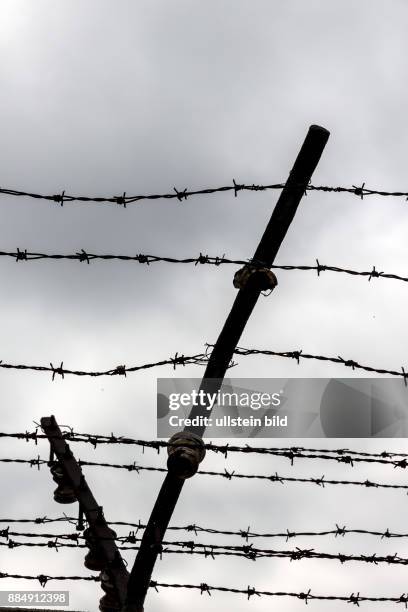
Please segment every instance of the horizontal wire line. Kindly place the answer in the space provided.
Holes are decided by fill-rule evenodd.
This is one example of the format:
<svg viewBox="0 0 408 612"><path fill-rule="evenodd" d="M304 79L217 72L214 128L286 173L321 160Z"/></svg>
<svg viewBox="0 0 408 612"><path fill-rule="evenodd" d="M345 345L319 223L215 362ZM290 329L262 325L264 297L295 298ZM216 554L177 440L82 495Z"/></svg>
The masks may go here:
<svg viewBox="0 0 408 612"><path fill-rule="evenodd" d="M408 595L404 594L392 597L376 596L361 596L359 592L348 595L316 595L311 592L311 589L305 592L294 592L278 591L274 592L257 589L249 586L245 589L241 589L223 586L211 586L203 582L199 584L163 583L151 580L149 586L157 591L160 588L169 588L195 590L211 595L213 591L220 592L224 592L244 595L249 599L253 596L290 597L305 601L305 604L312 600L337 601L342 601L354 604L358 606L360 602L387 602L402 603L407 607L408 599ZM56 580L66 581L68 580L77 581L82 580L100 582L100 576L52 576L44 574L34 575L25 575L0 572L0 578L8 578L30 580L38 580L43 588L49 581Z"/></svg>
<svg viewBox="0 0 408 612"><path fill-rule="evenodd" d="M215 535L237 536L247 541L251 538L283 538L287 541L293 538L300 537L316 537L333 535L336 537L343 537L348 534L371 535L380 537L380 539L403 538L408 538L408 533L397 533L390 531L388 527L384 530L372 530L348 528L344 525L342 527L336 524L336 528L327 530L317 531L297 531L288 529L271 533L266 532L262 533L255 532L249 526L245 529L233 530L218 529L203 527L196 524L190 524L183 526L170 526L166 529L176 531L184 531L198 535L198 533L205 533ZM67 534L55 534L28 532L11 532L8 527L0 531L0 537L16 536L21 537L58 538L75 541L82 536L78 531ZM32 519L0 518L0 523L15 524L27 523L36 524L43 524L60 522L73 524L77 525L78 517L73 517L64 516L55 518L40 517ZM128 536L122 536L116 537L117 541L127 542L131 541L139 531L146 528L146 524L139 521L138 523L130 523L122 521L107 521L110 526L123 526L136 529L136 531L129 532Z"/></svg>
<svg viewBox="0 0 408 612"><path fill-rule="evenodd" d="M326 479L324 475L318 478L302 478L286 476L281 476L276 473L271 475L247 474L239 473L225 469L223 472L199 470L198 474L202 476L221 477L228 480L237 479L264 480L283 484L287 482L306 483L315 484L324 488L325 484L338 485L349 485L360 486L368 488L376 488L408 490L408 485L381 483L374 482L367 479L365 481L347 480ZM78 460L78 466L101 467L125 470L129 472L135 472L138 474L143 471L167 473L168 469L154 466L144 466L136 464L119 464ZM25 464L39 469L43 465L49 465L50 461L39 457L32 459L6 458L0 458L0 463L8 463Z"/></svg>
<svg viewBox="0 0 408 612"><path fill-rule="evenodd" d="M152 263L162 262L174 264L194 264L218 266L228 264L261 266L263 262L257 262L252 260L230 259L223 256L212 256L200 254L194 257L181 258L167 257L145 254L128 255L112 254L101 254L89 253L83 249L79 252L68 254L53 254L30 252L17 248L17 251L0 251L0 257L9 257L19 261L50 260L74 260L89 263L95 260L106 260L129 261L149 265ZM361 271L323 264L316 260L316 265L272 265L267 267L285 271L316 271L318 276L325 271L348 274L349 275L367 277L370 282L372 278L382 278L398 280L404 282L408 282L408 277L376 270L374 265L371 270Z"/></svg>
<svg viewBox="0 0 408 612"><path fill-rule="evenodd" d="M298 547L291 550L281 550L258 548L254 548L252 544L238 546L196 542L192 541L162 541L160 545L160 554L177 554L200 555L213 559L217 556L232 556L241 557L253 561L264 558L283 558L295 561L306 559L331 560L338 561L342 564L348 562L357 562L377 564L400 565L408 565L408 558L401 557L396 553L392 555L378 555L374 553L369 555L319 552L312 549L302 549ZM0 543L0 547L6 547L10 550L21 547L32 547L53 549L68 548L86 549L93 548L85 543L75 542L58 541L61 536L55 535L53 540L45 542L37 542L17 541L8 537L8 541ZM125 546L127 542L135 543L141 542L141 538L110 538L110 541L115 541L119 543L118 550L139 550L140 546ZM98 537L92 537L92 543L98 542ZM82 541L87 539L81 536ZM8 536L12 535L11 531Z"/></svg>
<svg viewBox="0 0 408 612"><path fill-rule="evenodd" d="M223 192L234 192L235 197L240 191L256 191L281 190L285 185L284 183L266 184L253 184L237 183L233 178L233 184L224 186L191 190L185 189L179 190L174 186L172 192L157 194L126 195L126 191L119 196L88 196L78 195L78 196L66 194L65 190L58 194L46 195L30 192L6 188L0 188L0 194L14 196L27 197L35 199L52 201L62 206L66 203L74 202L91 203L113 203L124 207L128 204L145 200L176 199L180 202L187 200L188 197L200 195L206 195ZM336 186L318 186L310 184L306 187L306 191L320 191L326 193L347 193L358 196L361 200L366 196L373 195L389 197L404 197L408 200L408 192L400 191L389 191L367 188L364 181L360 187L354 185L350 187Z"/></svg>
<svg viewBox="0 0 408 612"><path fill-rule="evenodd" d="M0 368L6 369L23 370L52 373L52 380L59 374L63 379L65 374L95 377L120 375L125 376L129 373L161 366L170 365L175 369L177 365L204 365L208 363L209 355L207 350L207 352L189 356L180 355L176 352L175 356L165 360L129 367L124 365L120 365L110 369L101 371L72 370L63 367L63 361L57 368L50 362L50 366L46 366L4 363L0 360ZM325 361L340 364L349 367L353 370L358 369L363 371L389 375L403 378L405 385L407 385L408 372L402 366L400 371L374 367L360 364L356 360L346 359L340 356L334 357L308 354L300 350L280 352L263 349L252 349L237 347L233 354L242 356L255 355L275 356L279 357L295 359L299 365L300 359ZM229 367L233 367L237 364L232 361ZM211 348L215 345L207 344L207 349Z"/></svg>
<svg viewBox="0 0 408 612"><path fill-rule="evenodd" d="M300 448L296 447L287 448L271 447L236 446L228 444L224 445L218 445L211 442L204 445L207 450L220 454L226 458L230 452L236 452L248 454L263 454L288 459L293 466L295 459L316 459L334 461L354 467L354 463L372 463L399 467L404 469L408 467L408 462L405 457L401 459L395 459L391 457L401 457L399 453L367 453L342 449L333 450ZM81 443L90 443L95 449L98 444L117 445L133 445L141 447L154 449L160 453L160 449L174 446L170 441L148 440L138 440L130 438L113 436L106 436L95 434L77 433L71 430L61 434L66 441ZM37 431L32 432L8 433L0 432L0 438L6 438L37 442L42 439L52 439L52 437Z"/></svg>

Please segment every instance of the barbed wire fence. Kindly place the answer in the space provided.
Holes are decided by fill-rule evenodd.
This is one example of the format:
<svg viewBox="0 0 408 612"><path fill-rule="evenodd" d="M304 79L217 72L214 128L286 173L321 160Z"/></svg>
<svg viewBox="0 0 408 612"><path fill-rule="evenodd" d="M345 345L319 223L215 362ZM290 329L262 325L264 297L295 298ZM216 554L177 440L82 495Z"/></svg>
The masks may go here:
<svg viewBox="0 0 408 612"><path fill-rule="evenodd" d="M247 528L240 530L204 527L193 523L182 526L168 525L184 480L176 483L169 467L84 460L74 462L81 474L82 467L109 468L135 473L158 472L166 475L149 522L128 523L110 520L109 525L133 528L127 535L103 537L88 530L93 527L88 516L84 519L80 501L78 517L0 518L1 524L30 523L40 525L50 523L75 525L75 533L13 532L9 525L0 531L0 547L11 550L23 547L57 550L68 548L93 550L107 541L112 550L137 550L136 560L130 575L125 569L127 584L126 600L122 589L119 598L123 612L140 612L147 590L165 588L195 590L202 595L220 592L243 595L248 599L265 596L295 598L307 604L313 600L346 602L358 606L363 602L394 602L408 607L408 594L389 596L348 595L315 594L310 591L268 591L249 586L242 588L209 585L204 580L198 584L159 582L150 578L156 559L168 554L195 555L211 560L221 556L240 557L253 561L265 558L285 558L291 562L312 559L371 564L408 565L408 558L396 554L349 554L317 551L313 548L275 549L256 547L248 540L256 538L283 538L287 542L293 538L327 536L341 537L360 534L376 536L382 540L407 538L408 534L388 529L368 530L343 526L317 531L286 530L264 533ZM145 200L176 200L181 203L192 197L232 191L235 197L245 191L283 190L280 199L253 258L245 260L202 254L194 257L176 258L145 254L123 255L89 253L85 250L70 254L37 253L18 248L14 251L0 251L0 257L13 258L18 262L38 260L71 260L89 264L95 260L129 261L141 264L164 263L220 266L227 264L240 265L257 273L258 283L239 286L238 296L216 345L207 344L205 351L189 356L177 353L168 359L129 367L121 364L108 370L92 371L64 368L63 361L57 366L14 364L0 361L0 368L50 373L53 381L56 376L125 376L129 373L164 366L206 365L202 386L213 378L223 378L226 370L234 366L233 356L261 355L295 359L299 365L301 359L316 360L340 364L351 369L402 378L406 387L408 374L403 365L399 370L364 365L353 359L305 353L301 350L281 351L238 347L238 340L260 294L265 292L265 270L306 271L340 273L368 278L384 278L407 282L408 277L373 269L362 271L322 264L316 258L316 265L275 265L274 259L302 197L311 191L351 194L363 200L367 196L394 197L408 199L408 192L370 189L365 185L348 187L311 185L311 176L328 138L328 131L312 126L286 183L251 185L233 181L232 185L194 190L183 189L161 194L98 197L69 195L64 191L59 194L45 195L0 187L1 195L50 201L63 207L66 203L111 203L124 207ZM33 432L0 433L0 437L38 444L44 438L50 443L51 453L49 460L38 456L31 459L7 457L0 458L0 463L25 465L39 470L44 465L50 467L55 481L61 484L69 471L61 454L55 458L56 440L69 450L66 460L75 460L66 441L93 445L131 445L160 452L164 448L170 450L177 443L135 439L123 436L77 433L70 427L55 438L39 424ZM344 449L317 449L301 447L263 447L203 444L202 448L227 458L229 453L263 455L290 460L291 467L299 460L316 460L336 463L353 468L364 464L388 466L393 469L408 467L408 454L390 452L374 453ZM279 484L313 484L324 489L326 485L352 486L408 492L408 485L398 483L316 477L285 476L277 473L243 473L227 468L222 471L199 470L198 475L233 480L256 480ZM49 581L99 581L108 597L100 610L116 610L109 598L118 587L114 580L114 558L105 564L100 576L0 573L0 578L38 581L43 588ZM165 530L239 537L246 544L207 543L190 540L164 540ZM77 492L86 484L83 475L76 485L71 474L73 489ZM280 218L278 230L272 221L278 208L285 218Z"/></svg>
<svg viewBox="0 0 408 612"><path fill-rule="evenodd" d="M233 192L235 197L241 192L247 191L254 192L263 192L271 190L281 190L285 187L285 183L263 184L253 184L237 183L234 178L231 185L190 190L186 188L179 190L175 186L171 192L159 194L150 194L128 195L124 192L119 196L96 196L74 195L67 194L64 189L60 194L45 195L31 192L5 188L0 188L0 194L16 197L24 197L53 202L63 207L64 204L76 202L83 203L111 203L125 207L130 204L146 200L172 200L176 199L180 202L186 201L190 197L208 195L219 193ZM391 191L367 188L365 181L359 186L353 185L349 187L341 186L313 185L309 183L305 186L303 182L298 184L304 191L304 196L309 191L314 191L328 193L341 193L354 195L361 199L367 196L373 196L404 198L408 201L408 191L395 190Z"/></svg>

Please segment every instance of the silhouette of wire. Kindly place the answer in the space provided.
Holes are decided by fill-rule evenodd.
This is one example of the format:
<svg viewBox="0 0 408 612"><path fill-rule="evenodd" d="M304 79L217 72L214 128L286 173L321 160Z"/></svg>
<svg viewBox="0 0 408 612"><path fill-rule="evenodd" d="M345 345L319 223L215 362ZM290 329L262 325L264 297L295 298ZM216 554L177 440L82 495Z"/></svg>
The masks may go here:
<svg viewBox="0 0 408 612"><path fill-rule="evenodd" d="M252 538L268 539L273 538L283 538L287 541L299 537L323 537L327 536L344 537L348 534L371 535L383 539L408 538L408 533L396 533L387 528L383 530L373 530L350 528L336 524L335 528L318 531L303 531L287 530L272 532L255 532L249 526L245 529L233 530L210 528L193 523L182 526L168 526L169 531L183 531L197 535L203 533L215 535L236 536L243 539L247 542ZM8 527L0 531L0 537L14 536L18 537L47 538L56 538L76 541L81 537L81 533L77 531L70 533L55 534L30 532L13 532ZM29 524L69 523L77 526L78 517L63 516L55 518L39 517L32 519L0 518L0 523L15 524ZM136 524L122 521L109 521L109 526L121 526L133 528L126 536L120 536L115 539L121 542L130 542L140 530L144 530L147 525L139 520Z"/></svg>
<svg viewBox="0 0 408 612"><path fill-rule="evenodd" d="M397 596L390 597L372 596L361 596L359 592L348 595L317 595L312 593L310 588L307 592L294 592L278 591L274 592L261 590L249 586L245 589L241 589L223 586L211 586L204 582L196 585L191 584L171 583L164 583L151 580L149 586L157 591L161 588L169 588L195 590L210 595L214 592L224 592L245 595L249 600L252 596L289 597L296 598L307 603L312 600L333 601L342 601L353 604L358 606L360 602L384 602L403 603L406 609L408 602L408 595L404 594ZM40 581L39 582L43 588L48 582L55 580L60 581L65 581L70 580L77 581L81 580L99 582L100 576L52 576L43 574L37 575L30 575L12 574L1 571L0 578L8 578Z"/></svg>
<svg viewBox="0 0 408 612"><path fill-rule="evenodd" d="M160 554L180 554L199 555L213 559L217 556L233 556L242 557L253 561L263 558L284 558L294 561L306 559L321 559L338 561L342 564L348 562L359 562L376 564L401 565L408 565L408 558L401 557L396 554L390 555L377 555L376 553L368 555L318 552L313 549L302 549L298 547L291 550L279 550L259 548L254 548L253 544L239 545L216 544L195 542L196 541L163 541L160 546ZM88 548L87 544L79 542L87 539L83 536L78 536L74 542L67 542L63 536L50 534L51 539L46 542L17 541L11 538L13 532L6 531L4 536L8 541L0 542L0 547L6 547L12 549L23 547L49 548L57 550L61 548ZM109 538L121 544L117 547L121 550L139 550L139 545L127 546L126 543L137 544L142 540L132 534L124 537ZM0 532L0 537L5 533ZM40 537L38 533L33 535ZM14 534L22 536L25 534ZM97 541L98 537L93 539Z"/></svg>
<svg viewBox="0 0 408 612"><path fill-rule="evenodd" d="M16 262L23 261L46 260L74 260L89 263L95 260L99 260L106 261L110 260L134 262L149 265L152 263L162 262L174 264L180 264L209 265L218 266L227 264L240 265L245 265L249 264L254 265L263 266L262 262L257 262L253 260L233 259L226 258L225 256L211 256L200 253L198 256L185 258L166 257L146 254L127 255L113 254L101 254L89 253L83 249L79 252L71 254L55 254L31 252L17 248L17 251L0 251L0 257L9 257L15 259ZM286 271L315 271L319 277L322 272L328 271L356 276L367 277L370 282L372 278L383 278L399 280L404 282L408 282L408 278L397 274L378 271L374 265L371 270L361 271L323 264L316 260L316 265L271 265L269 268Z"/></svg>
<svg viewBox="0 0 408 612"><path fill-rule="evenodd" d="M185 366L190 364L205 365L209 357L205 354L199 354L192 356L186 356L176 353L174 357L164 360L151 363L147 363L137 366L128 367L124 365L120 365L107 370L99 371L72 370L63 367L63 361L59 366L55 367L51 362L49 366L28 365L22 364L13 364L5 363L0 360L0 368L7 369L35 371L36 372L48 372L52 373L52 381L58 375L63 378L67 374L78 376L88 376L92 377L111 376L124 376L128 373L144 370L167 365L172 365L174 369L179 365Z"/></svg>
<svg viewBox="0 0 408 612"><path fill-rule="evenodd" d="M176 199L180 202L186 201L190 196L207 195L223 192L234 192L235 198L241 191L253 191L257 192L273 190L280 190L284 187L285 183L265 184L253 184L237 183L233 178L232 185L191 190L186 188L181 190L174 187L172 192L157 194L128 195L124 192L118 196L96 196L70 195L63 191L58 194L46 195L30 192L6 188L0 188L0 194L21 197L27 197L42 200L47 200L58 204L62 207L66 203L78 202L85 203L112 203L125 207L131 203L135 203L145 200ZM318 186L309 184L305 191L320 191L326 193L346 193L354 195L362 199L366 196L374 195L386 197L404 197L408 200L408 192L400 191L389 191L367 188L364 181L360 186L345 187L341 186Z"/></svg>
<svg viewBox="0 0 408 612"><path fill-rule="evenodd" d="M214 346L207 343L207 352L190 356L186 356L176 353L175 356L165 360L129 367L124 365L120 365L104 371L94 371L76 370L68 369L63 367L63 361L57 368L52 364L45 366L18 364L11 364L0 361L0 368L6 369L25 370L40 372L51 372L53 381L57 374L64 378L65 374L94 377L123 375L124 377L128 373L144 370L166 365L172 365L174 369L179 365L187 365L191 364L204 365L208 362L209 355L208 350ZM402 365L401 371L374 367L360 364L356 361L351 359L345 359L341 357L331 357L320 355L314 355L305 353L301 350L288 351L282 352L260 349L250 349L237 347L233 354L242 356L257 355L275 356L294 359L299 363L300 359L317 360L341 364L354 370L358 369L369 372L399 377L403 378L405 385L407 385L408 371L407 373ZM232 367L237 364L232 361L228 367Z"/></svg>
<svg viewBox="0 0 408 612"><path fill-rule="evenodd" d="M277 482L283 484L287 482L315 484L322 487L328 484L335 485L347 485L360 486L368 488L376 488L408 490L408 485L381 483L374 482L367 479L365 481L345 480L327 479L323 476L318 478L302 478L285 476L281 476L277 473L270 475L248 474L239 473L225 469L223 472L209 471L201 470L197 473L202 476L220 477L230 480L235 479L264 480L262 481ZM135 462L131 464L118 464L103 462L97 462L78 460L78 466L100 467L127 470L126 471L139 473L144 471L151 472L158 472L167 473L167 469L153 466L145 466L139 465ZM39 457L30 459L1 458L0 463L8 463L25 464L38 469L43 465L49 465L49 461Z"/></svg>
<svg viewBox="0 0 408 612"><path fill-rule="evenodd" d="M205 444L206 450L221 454L226 458L229 453L262 454L285 458L293 465L295 459L314 459L334 461L355 467L355 463L372 463L392 466L404 469L408 467L408 461L405 456L397 459L393 457L402 457L397 453L367 453L356 451L349 451L345 449L311 449L299 447L282 448L276 447L256 447L248 445L240 446L227 444L219 445L211 443ZM161 449L171 447L172 443L168 441L152 440L140 440L112 435L108 436L96 434L78 433L70 429L62 433L64 439L71 442L91 444L95 449L98 444L115 445L133 445L141 447L154 449L159 453ZM36 445L40 439L51 439L47 435L39 433L38 429L32 432L8 433L0 432L0 438L7 438L18 439L26 441L34 441Z"/></svg>

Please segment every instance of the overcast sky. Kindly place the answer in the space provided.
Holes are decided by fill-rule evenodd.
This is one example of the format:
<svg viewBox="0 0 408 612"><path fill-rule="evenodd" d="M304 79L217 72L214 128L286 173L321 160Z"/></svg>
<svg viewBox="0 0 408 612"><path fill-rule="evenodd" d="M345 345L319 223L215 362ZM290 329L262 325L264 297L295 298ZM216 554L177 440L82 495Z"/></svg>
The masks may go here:
<svg viewBox="0 0 408 612"><path fill-rule="evenodd" d="M243 182L266 183L285 181L310 124L317 123L330 130L331 136L312 183L407 190L406 165L407 52L405 0L289 0L146 1L2 0L0 7L0 186L49 194L62 192L96 196L164 192ZM205 342L214 342L236 294L231 281L235 267L140 265L129 262L17 262L0 258L0 357L4 362L46 365L63 361L66 367L94 370L166 359L177 351L188 355L202 352ZM278 192L253 193L202 195L181 203L176 200L147 201L121 208L112 204L65 204L0 195L0 251L23 249L51 253L93 252L188 257L204 253L242 259L251 257L278 196ZM406 285L397 281L308 272L278 272L279 288L268 298L261 298L240 342L240 346L344 356L377 367L396 369L407 365ZM352 527L406 531L406 496L400 491L234 481L198 476L186 484L172 524L198 523L207 527L264 530L332 529L336 522ZM108 379L66 377L52 382L49 374L1 370L2 430L30 430L41 417L54 413L59 421L81 431L155 438L155 382L158 376L202 376L203 368L191 366L174 371L169 367ZM358 197L310 192L302 202L276 263L314 265L316 259L330 265L407 274L407 206L403 198ZM407 591L406 571L400 567L304 560L199 559L173 555L156 564L155 580L296 591L311 589L313 593L397 596ZM162 474L83 470L108 520L147 521L162 480ZM36 470L17 464L0 464L2 517L60 516L65 508L52 501L54 485L47 469ZM274 600L215 593L211 597L188 591L164 590L147 595L146 612L245 610L303 611L305 602L289 599ZM383 468L355 468L298 461L293 468L284 459L207 456L204 467L249 472L338 476L405 483L404 472ZM83 565L84 551L0 548L0 572L90 575ZM234 377L353 377L353 372L333 364L260 357L239 357ZM331 552L408 554L407 543L350 536L343 540L322 537L289 543ZM96 449L72 443L77 458L164 466L166 456L130 447ZM101 591L99 584L61 583L71 591L71 609L96 611ZM47 457L47 444L1 441L1 457ZM408 450L405 441L309 440L315 445ZM31 582L2 580L2 589L37 589ZM312 610L345 610L347 604L310 602ZM285 548L285 541L265 540L258 544ZM219 537L216 542L236 543L238 539ZM380 610L380 604L360 604L368 609Z"/></svg>

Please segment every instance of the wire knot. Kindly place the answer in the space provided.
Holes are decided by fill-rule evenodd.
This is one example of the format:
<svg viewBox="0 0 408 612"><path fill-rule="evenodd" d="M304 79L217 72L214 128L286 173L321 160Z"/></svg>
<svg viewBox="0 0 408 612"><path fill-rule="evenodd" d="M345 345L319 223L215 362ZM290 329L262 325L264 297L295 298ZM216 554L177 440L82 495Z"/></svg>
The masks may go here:
<svg viewBox="0 0 408 612"><path fill-rule="evenodd" d="M177 199L181 202L184 198L186 201L188 196L187 192L187 188L182 191L178 191L175 186L173 188L176 194Z"/></svg>
<svg viewBox="0 0 408 612"><path fill-rule="evenodd" d="M126 191L125 193L124 191L122 196L115 196L115 200L116 204L121 205L123 205L125 209L126 207L126 202L127 204L126 195Z"/></svg>
<svg viewBox="0 0 408 612"><path fill-rule="evenodd" d="M56 194L52 196L51 197L52 200L57 203L61 203L60 204L62 208L64 202L65 196L65 190L60 194Z"/></svg>
<svg viewBox="0 0 408 612"><path fill-rule="evenodd" d="M59 367L54 367L52 363L50 363L50 367L52 371L52 381L54 381L56 375L60 375L64 380L64 374L63 363L62 361Z"/></svg>
<svg viewBox="0 0 408 612"><path fill-rule="evenodd" d="M205 583L201 583L200 586L200 592L201 596L204 592L208 593L209 596L211 596L210 588L209 585Z"/></svg>
<svg viewBox="0 0 408 612"><path fill-rule="evenodd" d="M82 262L86 262L88 265L90 262L89 256L84 249L81 249L81 252L76 253L77 256L79 261Z"/></svg>
<svg viewBox="0 0 408 612"><path fill-rule="evenodd" d="M38 575L37 578L42 588L44 588L45 587L47 583L49 578L47 576L43 575Z"/></svg>
<svg viewBox="0 0 408 612"><path fill-rule="evenodd" d="M251 587L248 585L246 593L247 593L247 595L248 601L252 596L256 595L259 597L261 596L254 587Z"/></svg>
<svg viewBox="0 0 408 612"><path fill-rule="evenodd" d="M199 264L208 264L209 262L209 256L207 255L203 255L200 251L200 253L196 260L195 265Z"/></svg>
<svg viewBox="0 0 408 612"><path fill-rule="evenodd" d="M357 595L354 595L354 593L352 593L347 603L351 603L354 605L360 606L359 605L359 601L363 600L361 599L358 592Z"/></svg>
<svg viewBox="0 0 408 612"><path fill-rule="evenodd" d="M234 193L234 197L237 197L237 193L244 188L244 185L236 183L235 179L233 179Z"/></svg>
<svg viewBox="0 0 408 612"><path fill-rule="evenodd" d="M361 186L362 187L358 187L353 185L352 186L354 190L354 194L358 196L363 200L364 195L368 192L367 191L365 188L365 182L363 182Z"/></svg>
<svg viewBox="0 0 408 612"><path fill-rule="evenodd" d="M26 249L23 251L21 251L17 246L16 261L16 262L21 261L27 261L28 257L27 256L27 249Z"/></svg>

